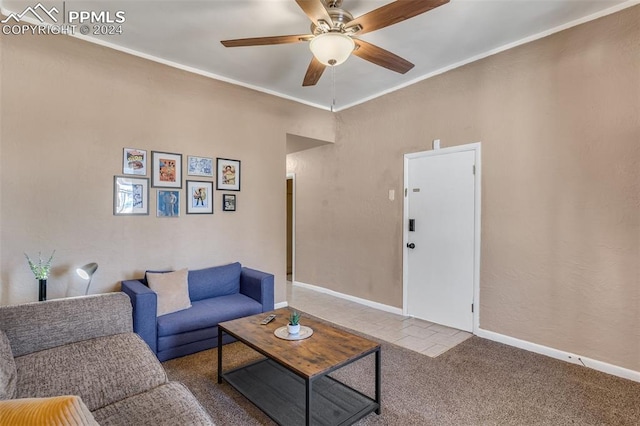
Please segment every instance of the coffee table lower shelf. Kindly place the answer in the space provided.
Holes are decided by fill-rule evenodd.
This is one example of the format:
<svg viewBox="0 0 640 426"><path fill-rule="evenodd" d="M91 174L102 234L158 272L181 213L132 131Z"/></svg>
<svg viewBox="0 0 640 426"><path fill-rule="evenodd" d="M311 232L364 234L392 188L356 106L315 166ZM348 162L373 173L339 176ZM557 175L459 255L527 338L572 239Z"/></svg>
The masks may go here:
<svg viewBox="0 0 640 426"><path fill-rule="evenodd" d="M250 401L268 415L278 424L284 426L296 426L305 424L306 404L305 396L306 389L305 380L270 359L265 359L254 363L241 367L223 374L223 378ZM328 376L322 376L313 381L311 397L311 425L350 425L379 408L378 404L372 399L335 379Z"/></svg>

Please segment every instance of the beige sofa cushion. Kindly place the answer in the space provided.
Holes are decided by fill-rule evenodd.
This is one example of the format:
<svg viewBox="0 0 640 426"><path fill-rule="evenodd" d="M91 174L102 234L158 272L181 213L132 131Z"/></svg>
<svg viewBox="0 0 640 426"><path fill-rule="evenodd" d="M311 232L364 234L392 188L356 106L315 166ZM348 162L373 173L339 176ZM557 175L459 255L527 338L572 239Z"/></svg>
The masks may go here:
<svg viewBox="0 0 640 426"><path fill-rule="evenodd" d="M157 294L157 316L159 316L183 310L191 307L188 286L188 269L185 268L177 271L164 273L147 273L147 279L149 288Z"/></svg>

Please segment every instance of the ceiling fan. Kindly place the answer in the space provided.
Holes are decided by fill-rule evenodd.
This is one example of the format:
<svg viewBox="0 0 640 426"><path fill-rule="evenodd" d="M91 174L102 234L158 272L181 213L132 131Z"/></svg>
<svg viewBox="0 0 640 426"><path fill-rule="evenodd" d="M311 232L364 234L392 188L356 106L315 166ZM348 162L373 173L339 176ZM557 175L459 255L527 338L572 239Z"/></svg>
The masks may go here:
<svg viewBox="0 0 640 426"><path fill-rule="evenodd" d="M402 74L413 68L414 64L390 52L356 37L403 21L426 12L449 2L449 0L398 0L355 18L347 11L342 8L342 0L295 0L311 21L311 34L291 35L225 40L220 42L226 47L257 46L305 42L309 42L313 56L303 81L303 86L312 86L317 83L327 66L334 66L343 63L352 53L357 56L372 63Z"/></svg>

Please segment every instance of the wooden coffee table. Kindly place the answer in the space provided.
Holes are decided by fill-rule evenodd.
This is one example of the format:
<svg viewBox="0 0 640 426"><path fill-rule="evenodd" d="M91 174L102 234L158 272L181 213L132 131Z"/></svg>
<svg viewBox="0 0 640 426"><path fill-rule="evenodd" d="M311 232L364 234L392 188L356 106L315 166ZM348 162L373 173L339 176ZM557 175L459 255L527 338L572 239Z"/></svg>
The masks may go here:
<svg viewBox="0 0 640 426"><path fill-rule="evenodd" d="M378 343L303 316L300 323L313 329L313 335L305 340L292 341L280 339L274 335L275 329L287 325L290 308L285 308L218 324L218 383L227 382L280 425L350 425L373 411L380 415L381 407L380 394L381 382L381 347ZM370 354L375 354L375 397L371 398L359 391L327 375L328 374ZM226 333L267 357L227 372L222 371L223 352L222 337ZM270 313L277 314L276 319L265 326L259 322Z"/></svg>

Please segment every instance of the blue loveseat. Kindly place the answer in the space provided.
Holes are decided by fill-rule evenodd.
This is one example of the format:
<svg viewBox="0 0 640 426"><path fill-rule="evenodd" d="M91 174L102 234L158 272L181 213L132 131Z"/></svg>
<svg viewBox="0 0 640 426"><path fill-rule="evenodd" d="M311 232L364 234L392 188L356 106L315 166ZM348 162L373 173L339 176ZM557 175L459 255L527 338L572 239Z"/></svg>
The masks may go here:
<svg viewBox="0 0 640 426"><path fill-rule="evenodd" d="M244 267L239 262L227 265L188 271L188 287L191 304L190 308L157 317L157 294L147 286L146 277L142 279L121 281L121 290L130 297L133 308L133 331L140 335L161 361L187 355L217 346L218 323L242 317L269 311L274 309L274 275ZM233 340L225 335L224 343Z"/></svg>

